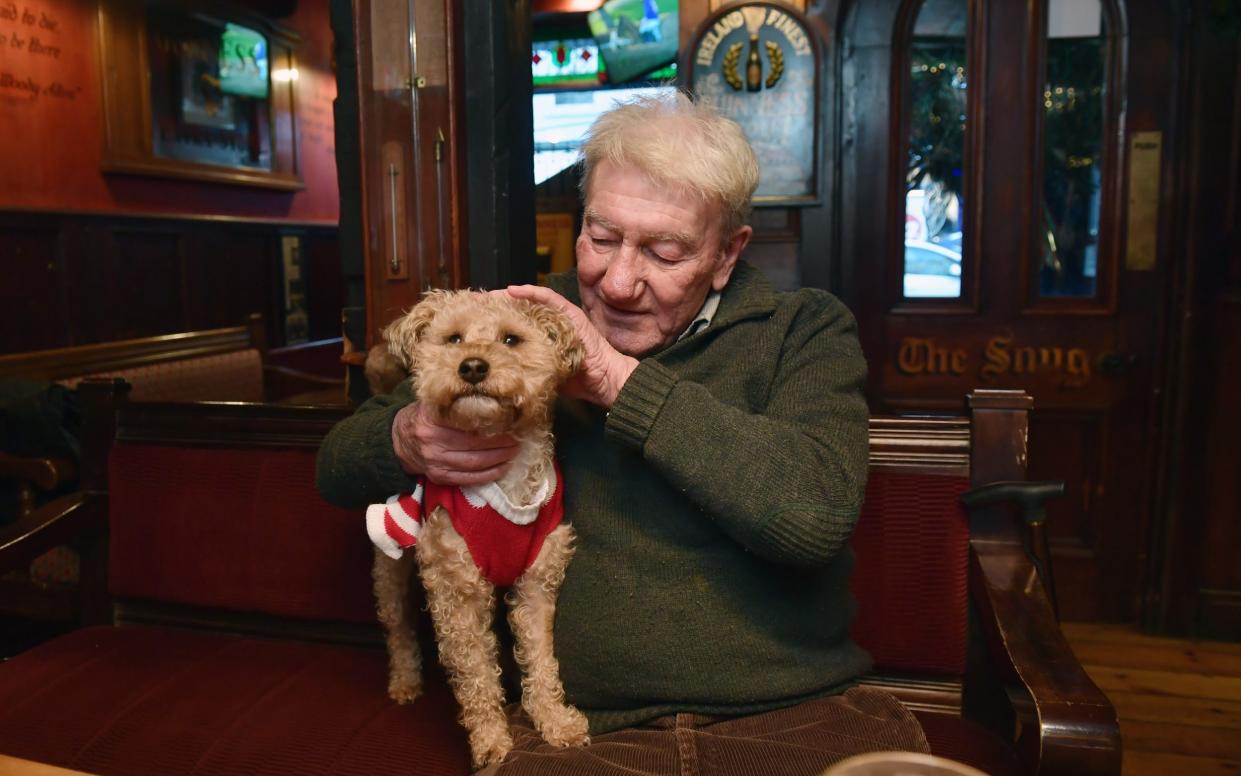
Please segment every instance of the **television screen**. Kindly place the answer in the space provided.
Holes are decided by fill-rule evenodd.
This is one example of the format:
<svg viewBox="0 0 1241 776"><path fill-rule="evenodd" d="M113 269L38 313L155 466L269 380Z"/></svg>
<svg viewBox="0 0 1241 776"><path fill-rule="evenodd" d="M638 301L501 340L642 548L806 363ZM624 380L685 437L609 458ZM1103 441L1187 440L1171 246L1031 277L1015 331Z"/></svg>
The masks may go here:
<svg viewBox="0 0 1241 776"><path fill-rule="evenodd" d="M608 80L614 84L621 84L674 61L677 54L678 34L678 0L607 0L600 8L588 14L587 20L608 74Z"/></svg>
<svg viewBox="0 0 1241 776"><path fill-rule="evenodd" d="M267 98L269 91L269 68L267 42L263 35L255 30L227 22L220 38L219 69L220 91L226 94L259 98Z"/></svg>
<svg viewBox="0 0 1241 776"><path fill-rule="evenodd" d="M673 91L673 86L542 93L533 94L534 152L535 184L539 184L576 163L585 134L598 115L620 102L645 94L656 94Z"/></svg>

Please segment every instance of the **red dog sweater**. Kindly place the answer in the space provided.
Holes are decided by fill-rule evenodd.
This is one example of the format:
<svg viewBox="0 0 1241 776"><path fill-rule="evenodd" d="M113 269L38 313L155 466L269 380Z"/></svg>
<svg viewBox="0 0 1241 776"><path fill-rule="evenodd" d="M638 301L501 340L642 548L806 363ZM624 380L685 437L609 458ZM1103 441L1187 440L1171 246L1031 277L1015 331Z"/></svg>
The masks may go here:
<svg viewBox="0 0 1241 776"><path fill-rule="evenodd" d="M561 475L558 464L554 464L554 474L544 482L532 505L513 505L495 483L478 486L441 486L421 478L413 493L394 495L386 503L369 505L366 516L368 534L375 546L394 559L400 558L404 550L415 545L425 516L442 505L450 516L454 529L462 536L475 563L484 577L497 586L509 586L534 563L545 539L562 521L564 514Z"/></svg>

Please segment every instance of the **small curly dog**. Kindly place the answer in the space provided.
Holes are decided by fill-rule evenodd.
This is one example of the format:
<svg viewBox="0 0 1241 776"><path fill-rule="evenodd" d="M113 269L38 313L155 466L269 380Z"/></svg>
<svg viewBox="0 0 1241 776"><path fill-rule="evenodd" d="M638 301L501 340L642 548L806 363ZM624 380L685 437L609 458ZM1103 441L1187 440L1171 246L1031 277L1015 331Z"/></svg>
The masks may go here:
<svg viewBox="0 0 1241 776"><path fill-rule="evenodd" d="M386 628L390 667L388 694L400 702L411 702L421 690L421 659L408 602L409 584L415 565L423 582L443 664L460 707L476 768L502 760L513 746L504 711L496 635L491 631L496 587L506 587L517 663L522 670L522 705L546 741L557 746L582 745L588 741L585 715L566 703L551 639L556 597L572 554L573 528L562 519L560 476L553 459L552 410L558 384L576 372L583 356L580 343L570 321L553 309L499 294L463 291L430 291L412 310L385 330L390 351L410 369L418 401L431 408L444 424L486 435L509 434L519 441L520 452L501 479L483 486L448 487L422 480L412 494L402 494L367 509L368 531L376 546L373 574L380 620Z"/></svg>

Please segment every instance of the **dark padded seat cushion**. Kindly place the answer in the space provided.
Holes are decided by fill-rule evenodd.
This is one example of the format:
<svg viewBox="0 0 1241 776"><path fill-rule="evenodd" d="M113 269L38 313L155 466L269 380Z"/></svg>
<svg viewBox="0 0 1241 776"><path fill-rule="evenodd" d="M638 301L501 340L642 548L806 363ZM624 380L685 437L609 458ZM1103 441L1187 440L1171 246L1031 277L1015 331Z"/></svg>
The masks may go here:
<svg viewBox="0 0 1241 776"><path fill-rule="evenodd" d="M1028 772L1017 758L1015 750L1002 739L983 726L971 720L947 715L921 712L915 712L930 746L933 754L964 763L993 776L1021 776Z"/></svg>
<svg viewBox="0 0 1241 776"><path fill-rule="evenodd" d="M239 637L196 631L136 626L90 628L70 633L0 664L0 753L95 773L173 776L199 774L379 776L416 773L422 776L452 776L469 773L468 748L452 697L440 674L429 672L427 692L411 705L400 706L386 698L386 659L380 650ZM993 775L1022 773L1005 742L975 723L948 716L918 713L933 753L967 763Z"/></svg>
<svg viewBox="0 0 1241 776"><path fill-rule="evenodd" d="M463 774L469 772L468 749L450 694L442 678L430 678L427 694L411 705L400 706L386 697L386 658L381 650L238 637L194 631L133 626L87 628L51 641L0 664L0 753L101 774L259 774L304 775Z"/></svg>

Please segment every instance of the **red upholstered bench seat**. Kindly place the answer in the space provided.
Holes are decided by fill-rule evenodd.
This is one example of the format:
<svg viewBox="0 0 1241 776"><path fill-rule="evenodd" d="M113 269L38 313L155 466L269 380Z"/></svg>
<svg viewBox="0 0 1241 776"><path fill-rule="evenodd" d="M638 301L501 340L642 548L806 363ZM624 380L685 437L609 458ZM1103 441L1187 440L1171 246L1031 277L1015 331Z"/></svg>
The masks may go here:
<svg viewBox="0 0 1241 776"><path fill-rule="evenodd" d="M129 626L85 628L24 653L0 666L0 753L100 774L151 776L155 774L203 774L375 776L416 773L420 776L456 776L470 772L465 733L456 721L457 708L440 673L428 672L426 694L413 704L400 706L386 698L386 659L380 650L263 639L181 629ZM933 751L996 774L1022 773L1009 747L974 723L956 717L919 714Z"/></svg>
<svg viewBox="0 0 1241 776"><path fill-rule="evenodd" d="M399 705L386 698L386 658L380 650L262 639L179 629L132 626L86 628L32 649L0 665L0 753L101 774L271 774L380 776L384 774L454 776L469 772L468 750L452 698L441 676L430 672L426 696L409 705Z"/></svg>

